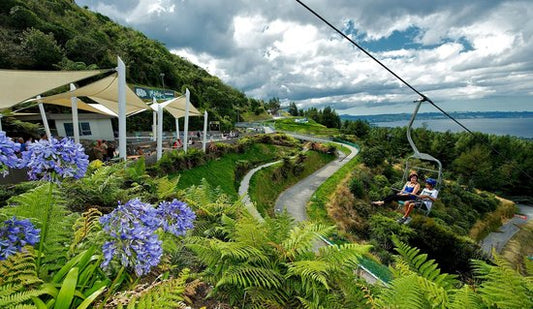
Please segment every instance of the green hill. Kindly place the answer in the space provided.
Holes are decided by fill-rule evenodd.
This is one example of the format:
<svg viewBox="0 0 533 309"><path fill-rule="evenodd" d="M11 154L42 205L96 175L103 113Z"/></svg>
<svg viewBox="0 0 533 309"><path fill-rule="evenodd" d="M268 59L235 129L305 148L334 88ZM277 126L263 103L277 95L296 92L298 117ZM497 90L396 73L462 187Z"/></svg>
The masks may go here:
<svg viewBox="0 0 533 309"><path fill-rule="evenodd" d="M156 87L163 87L160 73L164 73L164 84L168 88L183 92L186 87L191 90L191 101L198 107L207 109L210 113L210 118L222 121L222 128L230 127L239 117L251 111L257 114L264 112L263 102L247 98L245 94L225 84L218 78L209 74L203 69L176 55L170 53L163 43L150 39L140 32L117 24L105 16L78 6L74 1L64 0L1 0L0 5L0 68L8 69L55 70L75 70L116 67L116 55L123 59L127 67L127 81L131 83Z"/></svg>

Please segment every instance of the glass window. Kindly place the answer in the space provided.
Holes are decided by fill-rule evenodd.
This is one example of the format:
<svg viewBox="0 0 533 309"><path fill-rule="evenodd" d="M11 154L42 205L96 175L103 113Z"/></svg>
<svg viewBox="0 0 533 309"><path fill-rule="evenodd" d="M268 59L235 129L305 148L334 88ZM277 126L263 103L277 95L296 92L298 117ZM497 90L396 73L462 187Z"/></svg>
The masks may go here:
<svg viewBox="0 0 533 309"><path fill-rule="evenodd" d="M73 124L71 123L64 123L65 133L66 131L66 136L69 136L70 137L74 135L73 132Z"/></svg>
<svg viewBox="0 0 533 309"><path fill-rule="evenodd" d="M90 125L88 122L81 122L80 124L79 122L80 130L80 136L83 136L92 135Z"/></svg>
<svg viewBox="0 0 533 309"><path fill-rule="evenodd" d="M92 135L92 134L89 122L83 122L79 123L79 128L80 136L85 136ZM72 137L73 135L74 137L73 130L73 124L71 123L64 123L65 133L66 131L66 136Z"/></svg>

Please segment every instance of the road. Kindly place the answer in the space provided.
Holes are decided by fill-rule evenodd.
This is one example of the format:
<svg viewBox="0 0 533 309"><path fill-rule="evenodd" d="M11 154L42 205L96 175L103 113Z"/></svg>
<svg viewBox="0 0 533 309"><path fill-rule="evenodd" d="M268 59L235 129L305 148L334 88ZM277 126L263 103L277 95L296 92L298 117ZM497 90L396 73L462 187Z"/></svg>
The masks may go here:
<svg viewBox="0 0 533 309"><path fill-rule="evenodd" d="M295 218L296 221L303 221L307 219L306 210L306 206L312 196L319 186L345 164L348 162L358 154L358 149L354 147L344 144L341 145L350 149L351 153L347 156L341 156L336 160L331 162L306 178L302 180L290 188L281 193L275 204L275 211L280 212L287 208L288 213ZM321 142L330 142L332 141L295 134L289 134L292 136L299 139Z"/></svg>
<svg viewBox="0 0 533 309"><path fill-rule="evenodd" d="M519 231L518 225L522 224L533 218L533 207L525 205L518 204L519 212L522 215L526 216L525 218L521 216L515 216L505 224L500 227L498 231L490 233L481 243L482 250L490 256L492 256L492 248L494 248L499 254L509 240L513 237L515 233Z"/></svg>

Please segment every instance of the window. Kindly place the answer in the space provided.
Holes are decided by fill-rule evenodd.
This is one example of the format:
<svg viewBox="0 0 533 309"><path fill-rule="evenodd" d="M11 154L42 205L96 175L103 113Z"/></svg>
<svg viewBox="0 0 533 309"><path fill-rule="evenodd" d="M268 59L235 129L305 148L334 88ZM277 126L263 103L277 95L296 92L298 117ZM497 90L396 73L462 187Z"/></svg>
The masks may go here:
<svg viewBox="0 0 533 309"><path fill-rule="evenodd" d="M80 136L83 136L92 135L90 125L88 122L81 122L80 124L79 122L80 130Z"/></svg>
<svg viewBox="0 0 533 309"><path fill-rule="evenodd" d="M89 122L80 122L79 125L80 136L87 136L92 135L90 124ZM73 132L73 124L71 123L64 123L65 133L66 131L66 136L68 136L70 137L74 135Z"/></svg>

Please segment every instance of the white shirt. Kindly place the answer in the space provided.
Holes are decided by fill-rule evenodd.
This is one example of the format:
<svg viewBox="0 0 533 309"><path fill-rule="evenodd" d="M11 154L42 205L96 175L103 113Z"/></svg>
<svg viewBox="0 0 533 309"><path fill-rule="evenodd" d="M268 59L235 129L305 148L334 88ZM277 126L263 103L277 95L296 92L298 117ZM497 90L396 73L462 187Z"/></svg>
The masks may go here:
<svg viewBox="0 0 533 309"><path fill-rule="evenodd" d="M420 194L418 195L423 196L423 195L427 196L430 196L435 199L437 198L438 194L438 190L434 189L430 189L424 188ZM429 211L431 209L433 201L431 199L427 198L423 198L423 201Z"/></svg>

